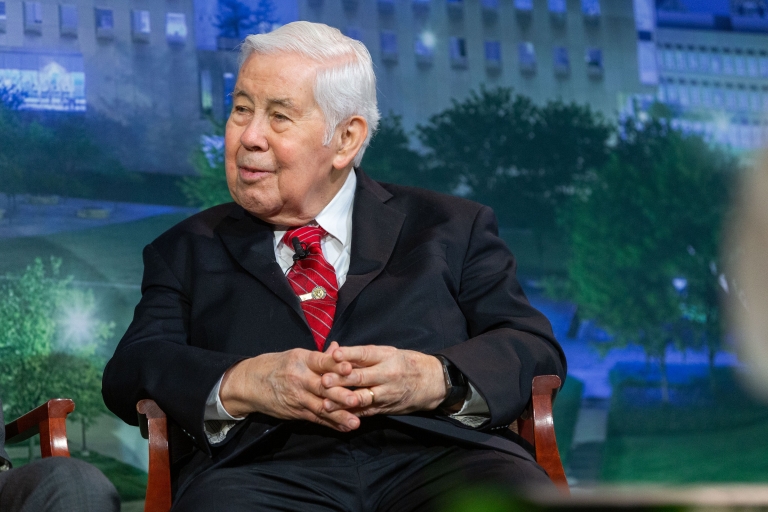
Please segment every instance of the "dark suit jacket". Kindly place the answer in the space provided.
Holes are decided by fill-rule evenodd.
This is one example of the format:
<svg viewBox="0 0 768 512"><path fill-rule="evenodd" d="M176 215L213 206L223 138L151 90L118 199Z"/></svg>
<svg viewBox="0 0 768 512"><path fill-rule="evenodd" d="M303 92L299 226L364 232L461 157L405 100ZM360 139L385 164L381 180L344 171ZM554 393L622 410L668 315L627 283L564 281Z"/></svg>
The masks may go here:
<svg viewBox="0 0 768 512"><path fill-rule="evenodd" d="M351 258L347 281L341 286L333 327L327 339L345 345L380 344L444 355L464 373L489 404L491 419L481 431L470 429L450 419L432 413L393 417L402 422L448 436L527 456L518 445L498 435L522 412L530 397L532 377L541 374L565 375L565 360L547 319L530 305L515 277L515 259L498 236L495 217L489 208L473 202L420 189L377 183L358 170L358 183L354 201ZM203 420L206 398L225 370L244 358L300 347L317 350L297 299L275 259L272 227L231 203L208 209L178 224L145 248L142 294L133 321L104 372L103 392L106 405L127 423L136 424L135 402L150 396L194 441L195 447L181 463L180 484L209 467L224 464L262 440L283 422L256 413L238 425L222 444L211 447L203 432Z"/></svg>

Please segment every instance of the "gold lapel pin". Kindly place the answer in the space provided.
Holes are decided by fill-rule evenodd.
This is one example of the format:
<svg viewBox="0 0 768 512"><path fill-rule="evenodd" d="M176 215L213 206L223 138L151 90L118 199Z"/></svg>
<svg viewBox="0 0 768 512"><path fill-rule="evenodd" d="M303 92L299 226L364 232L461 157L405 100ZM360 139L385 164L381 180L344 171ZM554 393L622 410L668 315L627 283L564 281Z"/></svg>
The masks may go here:
<svg viewBox="0 0 768 512"><path fill-rule="evenodd" d="M308 300L313 299L317 300L325 298L327 295L326 289L320 286L316 286L311 292L304 294L298 296L301 302Z"/></svg>

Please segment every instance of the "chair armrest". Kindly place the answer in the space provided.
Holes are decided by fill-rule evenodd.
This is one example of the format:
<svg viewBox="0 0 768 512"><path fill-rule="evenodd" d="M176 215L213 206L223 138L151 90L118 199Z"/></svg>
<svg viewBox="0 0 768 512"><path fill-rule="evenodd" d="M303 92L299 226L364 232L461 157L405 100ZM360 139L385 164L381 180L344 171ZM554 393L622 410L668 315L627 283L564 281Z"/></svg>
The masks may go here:
<svg viewBox="0 0 768 512"><path fill-rule="evenodd" d="M153 400L146 399L138 402L137 409L139 416L139 425L142 436L148 440L149 448L149 471L144 512L168 512L171 507L171 479L167 421L166 415Z"/></svg>
<svg viewBox="0 0 768 512"><path fill-rule="evenodd" d="M564 471L557 444L552 413L552 408L555 396L561 385L561 379L555 375L543 375L533 378L531 402L528 407L517 421L517 429L520 435L534 447L537 461L545 470L551 479L564 495L570 494L567 480Z"/></svg>
<svg viewBox="0 0 768 512"><path fill-rule="evenodd" d="M51 399L46 403L27 413L5 426L6 441L10 444L23 441L39 433L41 453L42 457L59 456L69 457L66 430L66 416L76 408L74 402L70 399Z"/></svg>

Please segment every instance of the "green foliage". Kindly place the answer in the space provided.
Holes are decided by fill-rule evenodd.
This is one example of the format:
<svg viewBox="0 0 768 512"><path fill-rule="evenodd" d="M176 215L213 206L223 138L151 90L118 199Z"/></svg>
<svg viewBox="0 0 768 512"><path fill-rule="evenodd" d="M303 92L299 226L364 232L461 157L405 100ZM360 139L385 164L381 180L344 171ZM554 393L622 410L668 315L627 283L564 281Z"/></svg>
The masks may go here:
<svg viewBox="0 0 768 512"><path fill-rule="evenodd" d="M44 114L16 111L0 102L0 140L4 141L0 147L0 191L12 197L26 193L52 193L76 197L87 196L92 187L90 182L75 177L82 177L79 173L107 173L112 176L121 176L126 172L117 159L95 143L90 134L93 129L83 116L54 117Z"/></svg>
<svg viewBox="0 0 768 512"><path fill-rule="evenodd" d="M361 167L373 178L377 180L404 185L435 188L435 184L431 183L423 168L423 159L419 153L411 148L409 139L402 126L401 117L395 114L382 118L378 129L365 153Z"/></svg>
<svg viewBox="0 0 768 512"><path fill-rule="evenodd" d="M657 358L663 363L666 347L708 347L715 351L720 343L717 258L721 224L726 213L729 181L737 166L735 160L723 152L711 147L699 137L685 135L670 128L664 120L654 119L645 124L627 121L608 162L599 169L589 195L575 201L567 219L572 253L568 264L569 288L582 316L594 319L614 336L614 345L640 344L649 356ZM688 286L680 293L671 285L674 278L686 278Z"/></svg>
<svg viewBox="0 0 768 512"><path fill-rule="evenodd" d="M190 161L199 175L192 177L185 177L178 183L190 205L207 208L232 201L226 180L223 136L224 128L220 125L214 125L215 129L212 135L202 137L201 142L194 151Z"/></svg>
<svg viewBox="0 0 768 512"><path fill-rule="evenodd" d="M0 286L0 388L3 394L3 404L7 417L14 418L54 397L67 397L76 400L76 415L88 425L103 409L100 393L103 363L95 354L96 348L113 334L114 324L101 322L93 317L96 302L91 291L71 289L71 278L59 277L60 260L52 259L47 268L39 257L20 276L8 275Z"/></svg>
<svg viewBox="0 0 768 512"><path fill-rule="evenodd" d="M615 383L610 408L602 474L605 482L659 482L667 485L696 482L764 482L768 476L768 466L764 463L768 455L768 439L765 435L768 424L768 405L759 402L740 386L732 368L717 368L713 373L714 387L699 379L670 387L685 400L685 404L639 403L635 391L650 385L644 381L634 382L621 375L623 382Z"/></svg>
<svg viewBox="0 0 768 512"><path fill-rule="evenodd" d="M607 142L612 134L612 128L601 116L585 106L557 101L538 106L530 98L512 93L507 87L490 90L482 88L463 101L454 101L452 107L431 117L427 124L418 128L419 139L428 150L429 168L441 178L443 191L466 191L469 197L493 207L503 225L545 231L555 229L558 214L570 197L588 188L592 169L601 166L607 158Z"/></svg>

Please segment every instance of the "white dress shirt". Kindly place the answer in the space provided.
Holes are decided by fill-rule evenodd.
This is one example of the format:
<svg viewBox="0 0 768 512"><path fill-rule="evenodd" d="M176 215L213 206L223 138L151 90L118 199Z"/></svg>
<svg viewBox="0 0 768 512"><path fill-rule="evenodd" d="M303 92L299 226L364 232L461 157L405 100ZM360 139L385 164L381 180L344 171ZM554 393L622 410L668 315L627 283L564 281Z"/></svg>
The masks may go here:
<svg viewBox="0 0 768 512"><path fill-rule="evenodd" d="M326 259L335 269L339 289L344 283L350 266L353 205L357 179L353 169L349 174L341 189L309 225L319 225L328 233L321 240L321 248ZM213 388L208 398L204 417L206 434L212 443L221 442L236 421L244 419L231 416L222 405L219 394L222 377ZM477 427L488 419L489 409L486 402L470 382L468 395L463 407L459 412L451 416L472 427ZM274 247L276 260L285 274L293 264L294 248L282 241L283 236L289 228L284 226L274 226Z"/></svg>

